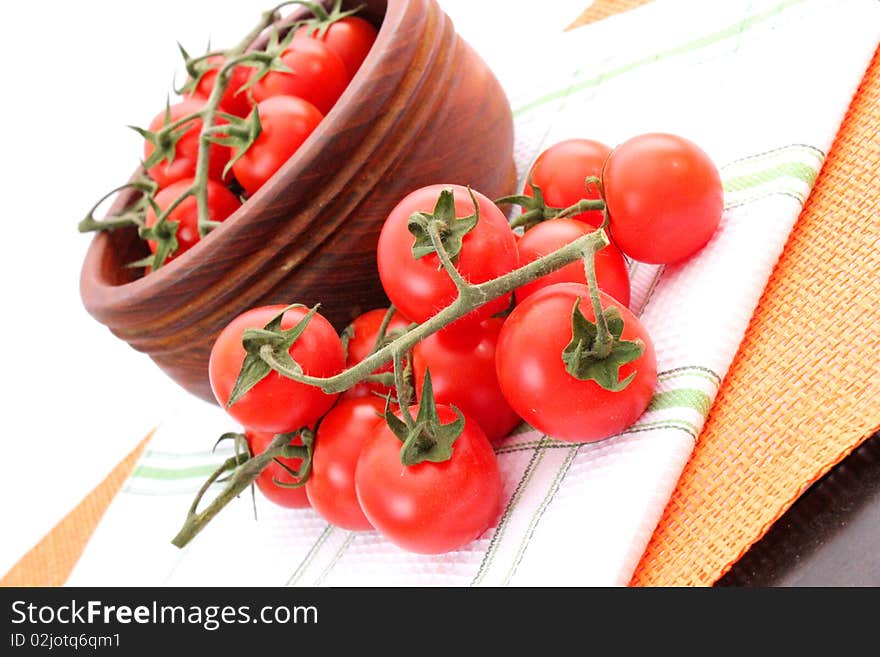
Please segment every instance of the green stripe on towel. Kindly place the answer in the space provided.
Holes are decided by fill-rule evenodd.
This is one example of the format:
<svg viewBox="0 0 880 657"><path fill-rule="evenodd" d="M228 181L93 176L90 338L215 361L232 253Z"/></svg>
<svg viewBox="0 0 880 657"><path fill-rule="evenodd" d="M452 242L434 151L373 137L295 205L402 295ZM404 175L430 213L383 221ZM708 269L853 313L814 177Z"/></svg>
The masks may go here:
<svg viewBox="0 0 880 657"><path fill-rule="evenodd" d="M723 183L725 193L742 191L784 178L795 178L802 181L808 186L812 186L818 174L818 165L814 167L801 162L794 161L781 163L771 168L760 171L745 174L725 179Z"/></svg>
<svg viewBox="0 0 880 657"><path fill-rule="evenodd" d="M774 17L789 7L803 3L806 0L788 0L767 11L754 15L726 28L708 35L622 65L584 81L577 82L565 88L544 95L515 109L512 114L516 117L556 100L566 97L574 93L594 87L606 81L670 57L685 54L718 43L727 39L737 37L747 30Z"/></svg>

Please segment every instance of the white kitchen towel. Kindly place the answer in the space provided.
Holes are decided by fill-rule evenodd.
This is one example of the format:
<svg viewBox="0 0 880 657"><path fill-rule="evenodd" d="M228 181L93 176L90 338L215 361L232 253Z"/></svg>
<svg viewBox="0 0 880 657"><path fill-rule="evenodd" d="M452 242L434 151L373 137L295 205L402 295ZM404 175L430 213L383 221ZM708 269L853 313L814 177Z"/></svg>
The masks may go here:
<svg viewBox="0 0 880 657"><path fill-rule="evenodd" d="M256 516L249 494L234 501L183 551L169 545L197 488L228 452L209 452L215 436L238 427L219 409L181 394L180 407L164 418L131 477L108 510L68 582L73 585L455 585L627 585L689 456L771 271L817 175L847 107L880 40L880 4L874 0L731 0L725 3L690 0L658 0L630 12L564 33L565 22L526 38L524 28L489 33L491 28L456 2L440 3L451 13L461 34L485 57L509 95L516 123L516 158L521 177L540 150L568 136L591 138L613 145L641 132L666 131L684 135L701 145L721 168L727 204L719 231L704 250L686 263L665 268L632 263L633 301L656 345L659 376L656 394L645 416L621 435L588 446L560 443L525 427L497 448L504 479L505 508L497 526L462 550L442 556L417 556L393 547L374 532L352 533L332 527L310 510L282 510L256 496ZM518 18L529 23L525 7Z"/></svg>

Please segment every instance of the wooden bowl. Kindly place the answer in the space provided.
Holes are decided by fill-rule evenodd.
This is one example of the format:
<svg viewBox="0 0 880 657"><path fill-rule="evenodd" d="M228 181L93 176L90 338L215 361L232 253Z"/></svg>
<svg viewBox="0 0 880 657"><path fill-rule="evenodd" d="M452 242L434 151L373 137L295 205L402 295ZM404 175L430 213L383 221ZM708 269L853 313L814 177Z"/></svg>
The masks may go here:
<svg viewBox="0 0 880 657"><path fill-rule="evenodd" d="M81 295L87 311L135 349L147 353L174 381L197 396L214 402L206 368L211 347L219 331L236 315L254 306L276 303L321 304L321 312L340 330L362 311L387 303L376 270L375 254L379 231L388 212L411 190L432 183L464 183L492 198L512 193L515 182L512 115L502 88L478 55L456 34L451 22L433 0L367 0L364 16L379 26L379 37L349 87L301 149L265 185L234 214L190 250L146 277L124 265L149 253L133 228L95 235L81 272ZM133 194L120 194L111 213L133 201Z"/></svg>

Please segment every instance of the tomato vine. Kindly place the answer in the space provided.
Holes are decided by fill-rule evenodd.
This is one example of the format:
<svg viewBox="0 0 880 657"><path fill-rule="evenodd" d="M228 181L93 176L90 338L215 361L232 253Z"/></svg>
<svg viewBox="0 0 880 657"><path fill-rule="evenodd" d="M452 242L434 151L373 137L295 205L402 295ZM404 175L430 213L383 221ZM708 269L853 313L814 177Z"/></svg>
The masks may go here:
<svg viewBox="0 0 880 657"><path fill-rule="evenodd" d="M242 369L242 378L251 377L246 385L254 385L252 374L256 369L264 376L272 371L296 382L317 387L329 394L341 393L368 379L378 369L390 361L394 363L394 378L398 401L402 408L403 426L416 432L418 421L408 416L409 384L404 381L404 358L419 342L483 305L510 293L517 288L581 258L587 266L589 286L594 305L600 304L598 287L590 265L596 252L610 243L604 229L599 228L544 256L495 279L476 284L464 280L456 268L440 234L445 217L422 217L416 219L425 229L445 271L455 284L458 294L456 300L424 322L410 328L385 345L380 340L374 352L356 364L333 376L317 377L308 375L288 356L279 356L279 350L286 352L291 342L291 336L301 334L304 324L286 332L273 327L245 330L243 341L248 347L249 366ZM257 457L259 463L248 462L237 470L235 475L204 512L196 512L197 500L172 543L180 547L186 545L220 509L237 496L273 458L282 454L289 442L280 433L264 454ZM598 313L599 335L610 335L605 314ZM419 443L417 433L408 437L408 445ZM596 207L597 202L591 202L591 207Z"/></svg>
<svg viewBox="0 0 880 657"><path fill-rule="evenodd" d="M478 487L500 497L500 475L484 430L466 426L465 415L456 405L436 403L429 368L413 369L414 348L434 334L467 330L468 323L508 314L515 327L494 336L499 348L492 358L498 393L510 404L512 417L526 419L537 427L538 404L520 389L516 359L529 350L541 351L543 389L551 378L563 393L553 390L556 418L542 430L564 440L600 440L631 424L647 406L656 378L655 356L646 332L624 303L600 290L595 257L611 243L624 212L608 209L620 200L605 168L620 155L595 141L569 140L552 157L581 159L577 166L546 165L566 172L552 189L547 171L533 165L522 193L491 201L468 187L439 185L418 189L393 210L385 226L394 225L385 259L421 266L426 279L395 298L387 288L382 262L384 230L379 239L379 275L393 304L379 323L370 352L348 360L349 333L340 338L314 305L310 310L298 305L255 308L232 321L216 341L226 349L217 377L224 378L222 394L215 385L214 352L209 370L216 399L250 431L260 431L260 452L252 448L248 434L231 434L237 449L202 485L172 543L183 548L235 497L262 476L278 470L291 482L272 479L272 484L291 490L308 485L317 432L339 394L359 388L386 393L381 455L373 455L385 473L390 472L388 438L401 442L397 452L402 468L449 463L459 438L481 456L491 476ZM226 203L226 213L212 216L211 198L218 174L211 170L212 147L234 148L235 154L222 161L221 180L232 171L245 199L263 184L240 177L235 164L264 136L273 132L271 121L261 122L259 109L278 97L255 102L253 90L267 76L292 72L284 57L299 34L325 39L336 22L349 21L357 10L343 11L341 0L336 0L329 11L317 3L289 0L263 13L258 24L233 48L192 57L180 46L189 80L179 92L210 88L198 105L170 106L148 130L134 128L147 142L141 176L102 197L79 224L81 233L135 227L153 254L129 265L154 271L214 229L243 200L239 196ZM685 254L691 254L709 239L720 217L721 182L706 154L698 154L704 170L706 202L685 204L691 225L704 228ZM174 160L179 142L197 128L198 145L192 177L159 181L148 175L153 167ZM569 417L582 400L583 384L589 384L591 403L618 405L610 422L588 418L593 424L584 434L581 417ZM523 301L523 287L578 261L583 264L583 282L552 284ZM544 222L541 229L567 224L562 232L544 231L523 265L512 228L529 230ZM546 321L541 310L554 306L555 334L536 348L520 317L533 312L529 330ZM121 190L133 190L141 195L115 215L95 219L99 205ZM303 4L315 17L277 27L281 7ZM410 302L416 288L428 290L415 311L392 328L396 311ZM250 112L244 117L223 110L240 93L248 91ZM349 58L361 59L373 36L361 32ZM669 209L665 236L675 240L675 221L682 207ZM498 207L502 204L518 204L523 211L509 223ZM402 543L427 552L441 547L401 535ZM261 385L273 388L272 402L250 395ZM476 536L490 520L482 518L459 538ZM199 508L212 485L224 485L203 510ZM267 45L260 51L249 48L268 29ZM397 281L416 278L396 270L387 275ZM618 402L627 387L634 391L632 403ZM274 152L275 166L268 176L289 156ZM312 130L324 114L314 108ZM616 265L627 277L622 253ZM413 379L421 379L417 403ZM378 519L384 512L377 502L373 509ZM465 242L472 245L465 267ZM539 255L549 242L553 250ZM321 342L328 353L316 353ZM421 206L428 199L434 210Z"/></svg>

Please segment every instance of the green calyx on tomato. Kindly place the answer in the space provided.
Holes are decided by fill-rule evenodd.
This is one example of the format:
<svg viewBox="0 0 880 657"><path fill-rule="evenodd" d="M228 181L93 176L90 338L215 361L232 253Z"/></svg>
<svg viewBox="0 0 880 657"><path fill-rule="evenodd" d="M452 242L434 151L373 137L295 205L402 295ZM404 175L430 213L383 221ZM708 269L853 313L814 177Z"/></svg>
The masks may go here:
<svg viewBox="0 0 880 657"><path fill-rule="evenodd" d="M176 153L177 143L191 128L189 124L198 119L197 115L191 115L178 120L173 120L170 99L167 98L163 124L156 130L149 130L132 125L128 126L152 145L153 151L143 162L144 169L148 170L164 161L169 164L173 163Z"/></svg>
<svg viewBox="0 0 880 657"><path fill-rule="evenodd" d="M532 195L515 195L499 198L494 201L497 205L506 204L513 204L521 206L524 211L510 222L512 228L523 227L528 230L542 222L557 218L565 218L595 210L605 212L606 208L604 200L584 198L565 208L547 205L543 192L540 186L530 180L528 184L532 191ZM584 191L588 190L591 184L599 185L599 177L591 176L584 179Z"/></svg>
<svg viewBox="0 0 880 657"><path fill-rule="evenodd" d="M542 189L536 184L530 181L529 184L533 191L533 195L514 195L502 197L495 200L496 205L509 204L519 205L524 211L511 221L511 228L516 228L522 226L527 230L541 222L556 217L563 209L546 205Z"/></svg>
<svg viewBox="0 0 880 657"><path fill-rule="evenodd" d="M269 40L264 50L256 50L248 52L240 58L241 64L254 70L250 73L248 80L243 84L238 93L244 93L251 89L271 71L292 72L282 59L282 55L292 39L292 31L284 39L280 39L277 27L272 26L269 35Z"/></svg>
<svg viewBox="0 0 880 657"><path fill-rule="evenodd" d="M196 181L190 178L179 180L160 190L154 197L149 199L143 226L139 230L140 237L146 241L154 256L128 266L144 266L155 270L190 249L201 240L203 223L200 219L201 210ZM207 208L208 224L218 225L241 207L241 202L229 189L217 181L208 179L203 190Z"/></svg>
<svg viewBox="0 0 880 657"><path fill-rule="evenodd" d="M196 90L202 78L211 70L219 69L221 65L216 58L216 54L213 58L210 53L199 57L192 57L179 41L177 45L180 53L184 61L184 66L188 77L186 82L180 88L176 88L175 92L182 96L191 94Z"/></svg>
<svg viewBox="0 0 880 657"><path fill-rule="evenodd" d="M199 533L216 514L232 500L252 484L262 471L286 456L300 457L303 452L291 450L299 446L290 444L300 435L304 443L312 436L311 431L305 428L294 432L276 434L262 452L255 454L247 446L246 436L237 433L224 434L218 442L227 439L233 439L236 445L234 455L230 457L211 474L197 493L187 513L187 520L183 527L171 541L173 545L182 548ZM215 482L222 481L227 472L228 485L203 509L199 511L199 506L204 496ZM304 482L309 477L302 464L297 473L303 472Z"/></svg>
<svg viewBox="0 0 880 657"><path fill-rule="evenodd" d="M353 78L370 51L378 35L377 29L369 20L354 15L363 9L364 5L347 11L341 11L342 1L337 0L329 11L319 4L308 3L314 14L312 18L298 22L293 26L294 40L303 39L313 39L323 42L340 57L346 69L349 79Z"/></svg>
<svg viewBox="0 0 880 657"><path fill-rule="evenodd" d="M438 463L450 460L453 453L453 444L462 434L465 424L465 417L455 406L451 407L458 419L448 424L441 424L438 413L431 383L430 371L426 371L420 399L417 417L413 420L405 408L401 409L404 421L397 417L390 409L390 398L386 405L385 420L393 433L403 443L400 453L401 464L410 466L427 461Z"/></svg>
<svg viewBox="0 0 880 657"><path fill-rule="evenodd" d="M304 486L308 481L311 471L315 440L314 433L306 428L284 434L289 437L289 442L281 448L280 453L273 458L274 462L291 476L294 481L290 482L281 481L276 477L272 478L272 483L281 488L295 489ZM298 469L293 468L280 459L302 459ZM298 436L302 444L293 443Z"/></svg>
<svg viewBox="0 0 880 657"><path fill-rule="evenodd" d="M229 53L222 51L210 51L210 45L206 54L196 57L191 56L178 41L178 47L184 61L187 79L183 86L175 90L180 96L209 98L220 76L224 78L223 83L224 89L219 100L219 108L228 113L241 117L247 116L253 101L245 93L250 74L250 68L229 62ZM237 55L239 60L243 55Z"/></svg>
<svg viewBox="0 0 880 657"><path fill-rule="evenodd" d="M574 208L554 216L566 216L598 228L604 220L604 213L598 204L593 204L582 211L576 207L582 200L597 201L602 200L600 177L603 165L611 151L610 147L593 139L571 138L553 144L541 152L530 167L521 194L526 197L535 196L535 188L539 187L543 203L550 208ZM523 215L516 220L524 223L527 230L543 219L554 218L546 213L542 216L540 203L532 204L526 202L522 207Z"/></svg>
<svg viewBox="0 0 880 657"><path fill-rule="evenodd" d="M593 380L604 389L615 392L625 389L635 377L635 371L621 381L618 376L620 367L638 359L644 353L644 343L640 340L622 340L621 336L624 328L624 322L618 309L613 306L606 308L602 313L608 332L603 336L598 324L586 319L579 309L580 298L575 300L572 312L572 341L563 349L562 356L567 372L580 381Z"/></svg>
<svg viewBox="0 0 880 657"><path fill-rule="evenodd" d="M412 248L413 257L418 260L432 253L439 253L439 247L435 241L439 236L439 241L452 263L456 263L461 250L464 236L475 228L479 219L479 205L472 191L468 188L474 207L474 214L459 218L456 216L454 196L452 190L442 190L439 196L432 213L420 212L412 213L406 225L415 238ZM437 237L432 235L432 228L436 230Z"/></svg>
<svg viewBox="0 0 880 657"><path fill-rule="evenodd" d="M274 317L261 329L246 329L241 340L246 353L241 369L226 404L227 409L233 405L273 370L285 376L285 371L301 374L303 369L290 357L289 350L306 329L311 319L320 307L316 305L294 326L286 331L280 328L284 312L295 307L302 307L302 304L294 304L285 308Z"/></svg>
<svg viewBox="0 0 880 657"><path fill-rule="evenodd" d="M222 125L221 132L213 132L207 137L211 142L232 148L235 154L226 164L223 170L224 178L233 167L255 142L262 132L262 126L258 111L254 108L245 119L224 113L219 114L230 123Z"/></svg>
<svg viewBox="0 0 880 657"><path fill-rule="evenodd" d="M126 265L131 268L142 267L149 267L154 271L163 266L170 256L176 253L179 247L177 236L179 222L167 219L170 212L163 212L159 210L155 210L159 216L155 224L151 226L141 226L138 231L139 235L143 240L150 241L156 244L155 252L151 255Z"/></svg>
<svg viewBox="0 0 880 657"><path fill-rule="evenodd" d="M269 455L274 463L293 478L292 482L282 481L273 475L272 483L281 488L295 489L304 486L308 480L311 472L315 441L315 433L306 427L295 431L276 434L272 437ZM223 472L230 469L234 469L257 457L260 453L255 451L250 444L247 433L229 432L220 436L214 445L215 449L223 441L232 440L234 445L234 455L225 463L221 470ZM281 459L296 459L300 461L299 467L295 469ZM225 481L230 475L217 481Z"/></svg>
<svg viewBox="0 0 880 657"><path fill-rule="evenodd" d="M330 27L335 23L347 17L352 16L359 12L363 6L358 7L346 11L342 11L342 0L336 0L329 11L320 3L301 0L297 0L294 4L298 4L304 6L312 12L313 18L297 23L306 27L310 37L322 38Z"/></svg>

